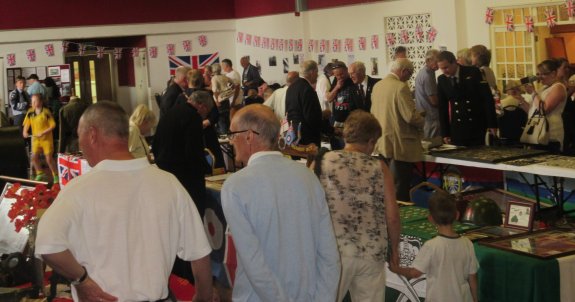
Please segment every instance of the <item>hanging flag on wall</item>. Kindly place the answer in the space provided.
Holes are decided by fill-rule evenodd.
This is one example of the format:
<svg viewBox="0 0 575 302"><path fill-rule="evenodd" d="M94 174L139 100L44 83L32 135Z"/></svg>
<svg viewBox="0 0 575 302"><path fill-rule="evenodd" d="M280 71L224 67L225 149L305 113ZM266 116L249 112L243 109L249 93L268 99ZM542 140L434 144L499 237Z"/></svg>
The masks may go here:
<svg viewBox="0 0 575 302"><path fill-rule="evenodd" d="M320 41L319 48L319 52L322 53L327 53L329 48L329 40L323 39Z"/></svg>
<svg viewBox="0 0 575 302"><path fill-rule="evenodd" d="M308 52L314 52L314 41L315 40L312 39L308 40Z"/></svg>
<svg viewBox="0 0 575 302"><path fill-rule="evenodd" d="M182 41L182 46L185 52L191 52L192 50L192 44L191 40L186 40Z"/></svg>
<svg viewBox="0 0 575 302"><path fill-rule="evenodd" d="M271 38L265 37L264 37L262 41L262 48L267 49L269 49L270 39Z"/></svg>
<svg viewBox="0 0 575 302"><path fill-rule="evenodd" d="M336 53L341 51L341 39L333 39L332 42L332 47L331 47L333 52L337 52Z"/></svg>
<svg viewBox="0 0 575 302"><path fill-rule="evenodd" d="M44 48L45 50L46 55L49 57L53 57L55 55L54 51L54 47L52 43L48 44L46 44Z"/></svg>
<svg viewBox="0 0 575 302"><path fill-rule="evenodd" d="M219 53L217 52L215 53L202 55L186 56L168 56L169 61L170 75L175 75L175 70L180 66L185 66L190 67L194 69L203 70L207 65L211 65L214 63L219 63Z"/></svg>
<svg viewBox="0 0 575 302"><path fill-rule="evenodd" d="M436 29L433 27L432 27L428 30L427 35L427 39L429 43L433 43L434 42L436 38L438 33Z"/></svg>
<svg viewBox="0 0 575 302"><path fill-rule="evenodd" d="M345 52L353 52L353 39L349 38L347 38L346 37L344 46Z"/></svg>
<svg viewBox="0 0 575 302"><path fill-rule="evenodd" d="M393 33L387 33L386 36L386 44L387 46L391 46L395 45L395 34Z"/></svg>
<svg viewBox="0 0 575 302"><path fill-rule="evenodd" d="M418 24L416 25L415 34L415 38L418 43L420 43L424 41L424 38L425 34L423 28L424 27L420 24Z"/></svg>
<svg viewBox="0 0 575 302"><path fill-rule="evenodd" d="M149 47L149 50L148 48L150 58L157 58L158 52L158 48L155 46L151 47Z"/></svg>
<svg viewBox="0 0 575 302"><path fill-rule="evenodd" d="M379 49L379 36L377 35L372 35L371 38L371 49Z"/></svg>
<svg viewBox="0 0 575 302"><path fill-rule="evenodd" d="M288 47L288 51L294 51L295 47L294 48L295 43L294 39L289 39L288 45L289 45Z"/></svg>
<svg viewBox="0 0 575 302"><path fill-rule="evenodd" d="M515 27L514 26L513 15L509 14L507 14L505 18L505 22L507 31L511 31L510 32L514 31Z"/></svg>
<svg viewBox="0 0 575 302"><path fill-rule="evenodd" d="M243 43L243 40L244 36L243 32L238 32L237 35L237 42L239 43Z"/></svg>
<svg viewBox="0 0 575 302"><path fill-rule="evenodd" d="M245 35L244 44L249 45L251 46L252 44L252 36L251 34L247 34Z"/></svg>
<svg viewBox="0 0 575 302"><path fill-rule="evenodd" d="M13 53L9 54L7 54L7 60L8 66L15 66L16 64L16 55Z"/></svg>
<svg viewBox="0 0 575 302"><path fill-rule="evenodd" d="M553 9L547 9L545 10L546 22L548 27L553 27L556 25L557 21L557 17Z"/></svg>
<svg viewBox="0 0 575 302"><path fill-rule="evenodd" d="M208 40L206 35L199 35L198 37L198 41L200 46L203 47L207 46Z"/></svg>
<svg viewBox="0 0 575 302"><path fill-rule="evenodd" d="M133 58L135 58L139 56L139 48L135 47L133 49L132 47L131 53Z"/></svg>
<svg viewBox="0 0 575 302"><path fill-rule="evenodd" d="M409 44L410 36L409 38L409 33L406 29L402 29L404 30L401 30L401 34L400 35L401 39L401 43L404 44Z"/></svg>
<svg viewBox="0 0 575 302"><path fill-rule="evenodd" d="M63 41L62 44L62 48L64 53L66 53L68 50L69 46L69 42L67 41Z"/></svg>
<svg viewBox="0 0 575 302"><path fill-rule="evenodd" d="M297 51L300 52L303 50L303 39L298 39L297 46Z"/></svg>
<svg viewBox="0 0 575 302"><path fill-rule="evenodd" d="M114 48L114 56L115 60L121 60L122 56L122 48Z"/></svg>
<svg viewBox="0 0 575 302"><path fill-rule="evenodd" d="M103 58L105 47L101 46L97 46L96 49L97 49L96 54L97 54L97 58L99 59Z"/></svg>
<svg viewBox="0 0 575 302"><path fill-rule="evenodd" d="M494 9L492 8L488 8L486 9L485 18L485 23L489 24L493 24L492 23L494 19Z"/></svg>
<svg viewBox="0 0 575 302"><path fill-rule="evenodd" d="M364 50L366 50L366 37L359 37L358 42L359 47L358 48L363 51Z"/></svg>
<svg viewBox="0 0 575 302"><path fill-rule="evenodd" d="M28 49L26 52L27 57L30 63L31 62L35 62L36 60L36 54L35 49Z"/></svg>
<svg viewBox="0 0 575 302"><path fill-rule="evenodd" d="M78 52L80 56L83 56L85 52L86 46L86 45L81 43L79 44L78 45Z"/></svg>
<svg viewBox="0 0 575 302"><path fill-rule="evenodd" d="M171 56L175 55L175 44L174 44L171 43L166 45L166 50L168 55Z"/></svg>
<svg viewBox="0 0 575 302"><path fill-rule="evenodd" d="M534 21L532 16L525 16L525 23L527 32L528 32L532 33L534 30Z"/></svg>
<svg viewBox="0 0 575 302"><path fill-rule="evenodd" d="M573 0L567 0L565 5L567 10L567 13L569 18L573 18L575 14L575 1Z"/></svg>

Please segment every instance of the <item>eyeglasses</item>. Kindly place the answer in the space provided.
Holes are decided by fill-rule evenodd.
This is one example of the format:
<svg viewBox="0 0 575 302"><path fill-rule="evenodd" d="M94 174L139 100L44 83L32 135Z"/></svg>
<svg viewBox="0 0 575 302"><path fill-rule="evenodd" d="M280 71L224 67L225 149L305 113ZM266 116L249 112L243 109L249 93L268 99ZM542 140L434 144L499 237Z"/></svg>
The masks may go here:
<svg viewBox="0 0 575 302"><path fill-rule="evenodd" d="M542 76L546 76L552 73L553 72L543 72L541 73L536 73L536 76L539 76L537 77Z"/></svg>
<svg viewBox="0 0 575 302"><path fill-rule="evenodd" d="M226 135L227 139L230 140L234 139L236 135L242 133L250 131L255 134L258 135L259 135L259 132L253 131L255 130L248 129L247 130L233 131L228 132Z"/></svg>

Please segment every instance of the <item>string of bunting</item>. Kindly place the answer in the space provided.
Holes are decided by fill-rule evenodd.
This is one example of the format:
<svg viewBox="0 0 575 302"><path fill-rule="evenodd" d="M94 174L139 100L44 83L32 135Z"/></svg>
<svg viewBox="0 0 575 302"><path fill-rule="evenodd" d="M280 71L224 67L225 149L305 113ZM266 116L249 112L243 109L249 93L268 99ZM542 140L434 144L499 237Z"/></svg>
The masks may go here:
<svg viewBox="0 0 575 302"><path fill-rule="evenodd" d="M544 20L539 20L542 22L544 21L549 28L556 26L558 21L558 17L555 10L552 8L547 8L543 11L545 16ZM562 4L560 9L565 9L567 13L568 19L573 19L575 16L575 0L565 0L564 6ZM506 14L504 17L504 22L507 31L512 32L516 30L515 25L514 16L511 14ZM527 32L533 33L535 24L533 16L525 16L523 21ZM485 14L485 23L491 25L494 20L494 12L495 12L493 8L487 8Z"/></svg>

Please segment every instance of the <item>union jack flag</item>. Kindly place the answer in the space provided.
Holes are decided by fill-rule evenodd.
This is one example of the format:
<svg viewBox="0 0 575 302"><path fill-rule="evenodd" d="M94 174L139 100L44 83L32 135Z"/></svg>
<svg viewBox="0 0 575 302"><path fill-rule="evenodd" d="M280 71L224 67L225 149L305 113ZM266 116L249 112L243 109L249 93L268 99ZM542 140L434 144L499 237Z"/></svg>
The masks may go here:
<svg viewBox="0 0 575 302"><path fill-rule="evenodd" d="M78 52L80 56L83 56L85 52L86 47L85 44L79 43L78 46Z"/></svg>
<svg viewBox="0 0 575 302"><path fill-rule="evenodd" d="M97 54L97 58L99 59L103 58L105 47L101 46L97 46L96 49L97 49L96 54Z"/></svg>
<svg viewBox="0 0 575 302"><path fill-rule="evenodd" d="M417 24L415 31L415 37L418 43L419 41L419 43L423 42L425 33L424 35L423 26L421 24Z"/></svg>
<svg viewBox="0 0 575 302"><path fill-rule="evenodd" d="M149 48L149 54L150 58L157 58L158 52L158 48L154 46Z"/></svg>
<svg viewBox="0 0 575 302"><path fill-rule="evenodd" d="M359 46L359 50L366 50L366 37L359 37L358 42Z"/></svg>
<svg viewBox="0 0 575 302"><path fill-rule="evenodd" d="M201 35L197 37L199 38L198 39L200 46L204 47L206 46L208 42L207 37L206 35Z"/></svg>
<svg viewBox="0 0 575 302"><path fill-rule="evenodd" d="M168 56L171 56L175 55L175 44L174 44L171 43L166 45L166 49Z"/></svg>
<svg viewBox="0 0 575 302"><path fill-rule="evenodd" d="M238 32L237 35L237 43L243 43L243 39L244 35L243 32Z"/></svg>
<svg viewBox="0 0 575 302"><path fill-rule="evenodd" d="M407 44L409 43L409 39L410 37L408 31L406 29L402 29L404 30L401 30L401 35L400 33L401 41L403 44Z"/></svg>
<svg viewBox="0 0 575 302"><path fill-rule="evenodd" d="M379 47L379 36L377 35L372 35L371 40L371 49L378 49Z"/></svg>
<svg viewBox="0 0 575 302"><path fill-rule="evenodd" d="M219 52L214 52L216 53L202 55L186 56L169 56L169 61L170 75L175 75L175 70L180 66L185 66L189 67L203 71L206 65L211 65L214 63L219 63Z"/></svg>
<svg viewBox="0 0 575 302"><path fill-rule="evenodd" d="M288 49L289 52L294 51L294 46L295 42L294 39L289 39L288 46L289 44Z"/></svg>
<svg viewBox="0 0 575 302"><path fill-rule="evenodd" d="M7 61L9 66L15 66L16 64L16 55L13 53L9 53L11 54L7 54Z"/></svg>
<svg viewBox="0 0 575 302"><path fill-rule="evenodd" d="M328 52L329 46L329 40L322 39L320 42L319 48L319 52L321 53L325 53Z"/></svg>
<svg viewBox="0 0 575 302"><path fill-rule="evenodd" d="M308 40L308 52L314 52L314 41L315 40L312 39Z"/></svg>
<svg viewBox="0 0 575 302"><path fill-rule="evenodd" d="M494 19L494 9L492 8L488 8L486 9L485 18L485 23L489 24L493 24L492 23Z"/></svg>
<svg viewBox="0 0 575 302"><path fill-rule="evenodd" d="M534 30L534 21L532 16L525 16L525 23L527 32L528 32L532 33Z"/></svg>
<svg viewBox="0 0 575 302"><path fill-rule="evenodd" d="M557 21L557 17L553 9L547 9L545 10L546 22L548 27L553 27L556 25Z"/></svg>
<svg viewBox="0 0 575 302"><path fill-rule="evenodd" d="M387 33L386 36L386 40L387 46L393 46L395 43L395 37L394 33Z"/></svg>
<svg viewBox="0 0 575 302"><path fill-rule="evenodd" d="M297 51L300 52L303 50L303 39L298 39L297 44Z"/></svg>
<svg viewBox="0 0 575 302"><path fill-rule="evenodd" d="M138 47L134 47L133 49L132 47L131 53L133 58L135 58L139 56L139 49Z"/></svg>
<svg viewBox="0 0 575 302"><path fill-rule="evenodd" d="M261 37L259 36L254 36L253 46L257 47L261 47Z"/></svg>
<svg viewBox="0 0 575 302"><path fill-rule="evenodd" d="M341 40L339 39L333 39L332 42L332 52L340 52L341 50Z"/></svg>
<svg viewBox="0 0 575 302"><path fill-rule="evenodd" d="M567 0L565 5L567 10L568 17L572 19L575 14L575 4L574 0Z"/></svg>
<svg viewBox="0 0 575 302"><path fill-rule="evenodd" d="M60 182L63 187L70 181L74 178L86 173L89 168L83 163L81 158L76 156L63 154L58 154L58 167Z"/></svg>
<svg viewBox="0 0 575 302"><path fill-rule="evenodd" d="M507 14L505 19L506 27L507 31L514 31L515 27L514 26L513 15L509 14Z"/></svg>
<svg viewBox="0 0 575 302"><path fill-rule="evenodd" d="M277 49L276 48L277 39L273 38L271 38L270 42L271 42L269 46L269 49L273 50Z"/></svg>
<svg viewBox="0 0 575 302"><path fill-rule="evenodd" d="M437 30L433 27L432 27L428 30L427 35L427 39L429 43L433 43L436 38L437 34L438 34Z"/></svg>
<svg viewBox="0 0 575 302"><path fill-rule="evenodd" d="M62 48L64 53L66 53L68 50L69 46L69 42L67 41L63 41L62 44Z"/></svg>
<svg viewBox="0 0 575 302"><path fill-rule="evenodd" d="M54 51L54 47L53 44L49 43L51 44L46 44L44 48L47 56L51 57L55 55Z"/></svg>
<svg viewBox="0 0 575 302"><path fill-rule="evenodd" d="M191 52L192 48L192 44L191 40L186 40L182 41L182 46L185 52Z"/></svg>
<svg viewBox="0 0 575 302"><path fill-rule="evenodd" d="M35 49L28 49L26 52L27 57L30 62L35 62L36 60L36 54Z"/></svg>
<svg viewBox="0 0 575 302"><path fill-rule="evenodd" d="M120 48L114 48L114 56L115 60L121 60L122 56L122 50L124 49Z"/></svg>
<svg viewBox="0 0 575 302"><path fill-rule="evenodd" d="M252 43L252 36L251 34L247 34L245 35L245 39L244 41L246 45L251 45Z"/></svg>
<svg viewBox="0 0 575 302"><path fill-rule="evenodd" d="M353 52L353 39L349 38L346 38L345 41L344 48L346 52Z"/></svg>
<svg viewBox="0 0 575 302"><path fill-rule="evenodd" d="M266 37L264 37L262 43L262 48L267 49L269 48L270 38Z"/></svg>

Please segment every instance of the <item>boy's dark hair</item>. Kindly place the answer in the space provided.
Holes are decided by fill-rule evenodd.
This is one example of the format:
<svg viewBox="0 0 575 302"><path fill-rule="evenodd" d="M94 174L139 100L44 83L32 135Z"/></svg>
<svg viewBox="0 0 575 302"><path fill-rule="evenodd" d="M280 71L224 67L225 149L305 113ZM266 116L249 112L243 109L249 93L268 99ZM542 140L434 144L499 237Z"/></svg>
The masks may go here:
<svg viewBox="0 0 575 302"><path fill-rule="evenodd" d="M438 191L438 192L433 193L429 200L429 210L432 217L435 222L439 225L448 225L452 224L455 220L457 215L457 211L455 198L451 195L445 192Z"/></svg>

